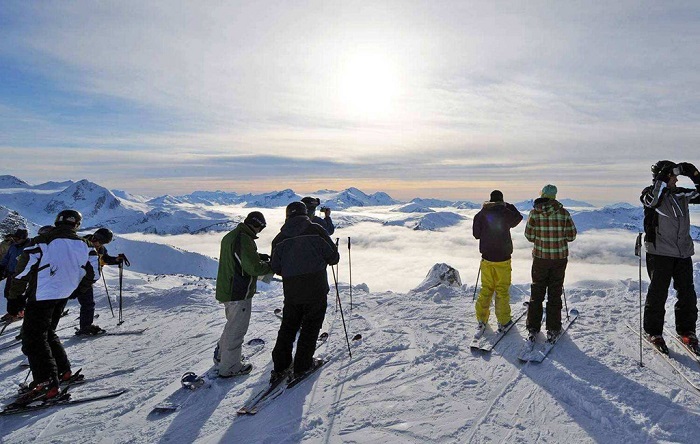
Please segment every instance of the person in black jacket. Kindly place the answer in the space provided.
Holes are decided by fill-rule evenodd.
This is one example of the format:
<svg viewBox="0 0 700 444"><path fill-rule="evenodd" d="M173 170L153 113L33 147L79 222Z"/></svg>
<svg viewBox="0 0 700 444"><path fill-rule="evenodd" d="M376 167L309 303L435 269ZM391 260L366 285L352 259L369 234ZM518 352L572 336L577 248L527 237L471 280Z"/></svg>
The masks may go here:
<svg viewBox="0 0 700 444"><path fill-rule="evenodd" d="M274 365L271 380L275 380L286 375L292 361L292 349L296 335L300 331L293 363L293 371L295 375L303 374L312 367L316 341L325 317L329 288L326 268L339 262L338 249L322 226L311 222L307 214L306 206L301 202L293 202L286 207L286 220L279 233L272 242L271 269L283 278L284 304L282 321L272 354Z"/></svg>
<svg viewBox="0 0 700 444"><path fill-rule="evenodd" d="M71 294L70 299L77 298L80 305L79 329L76 331L76 335L96 335L106 332L94 323L94 314L95 308L94 293L92 285L77 289ZM118 265L124 261L124 255L120 254L115 257L109 255L105 246L112 241L113 235L112 231L106 228L99 228L95 233L84 237L95 249L99 255L100 261L99 260L100 269L105 265Z"/></svg>
<svg viewBox="0 0 700 444"><path fill-rule="evenodd" d="M479 248L482 258L480 265L482 280L482 287L475 305L476 316L478 323L476 337L480 337L483 333L490 315L490 306L492 297L495 291L495 311L499 329L507 328L512 323L511 316L509 290L511 283L511 258L513 247L510 230L521 222L523 218L522 214L512 204L504 202L502 191L494 190L490 196L490 200L484 203L480 212L474 217L473 226L473 236L479 240Z"/></svg>
<svg viewBox="0 0 700 444"><path fill-rule="evenodd" d="M331 212L331 209L327 207L321 207L320 211L325 214L323 218L316 215L316 210L320 203L320 199L309 196L302 198L301 202L305 203L307 210L307 214L311 221L323 227L330 237L336 229L330 216Z"/></svg>

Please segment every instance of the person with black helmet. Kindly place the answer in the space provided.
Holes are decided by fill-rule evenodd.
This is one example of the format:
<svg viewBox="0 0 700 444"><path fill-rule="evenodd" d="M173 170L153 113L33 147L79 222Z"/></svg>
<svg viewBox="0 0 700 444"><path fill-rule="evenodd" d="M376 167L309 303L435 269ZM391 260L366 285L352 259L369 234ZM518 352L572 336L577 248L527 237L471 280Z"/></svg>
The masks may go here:
<svg viewBox="0 0 700 444"><path fill-rule="evenodd" d="M82 216L77 210L62 210L56 217L55 228L48 233L34 237L32 246L25 248L18 260L15 277L10 291L11 297L16 297L26 292L28 297L25 313L22 335L22 351L27 356L33 378L29 391L14 401L18 405L24 405L38 400L49 399L57 396L59 392L59 381L70 379L72 374L69 360L55 331L69 295L77 286L91 286L99 278L98 254L87 241L76 234L82 220Z"/></svg>
<svg viewBox="0 0 700 444"><path fill-rule="evenodd" d="M330 236L334 233L335 227L330 216L331 212L331 209L327 207L321 207L321 211L325 215L323 219L315 214L317 208L320 204L320 199L308 196L301 199L307 209L307 214L311 221L312 222L321 225Z"/></svg>
<svg viewBox="0 0 700 444"><path fill-rule="evenodd" d="M96 335L104 333L106 331L94 323L94 315L95 307L93 286L77 287L68 299L77 298L80 306L79 328L75 334L78 335ZM99 256L100 276L103 265L117 265L123 262L125 257L123 254L119 254L115 257L109 255L105 246L113 240L113 232L107 228L100 228L92 234L84 237L94 248L97 252Z"/></svg>
<svg viewBox="0 0 700 444"><path fill-rule="evenodd" d="M28 231L25 229L17 229L11 236L12 244L0 262L0 279L7 279L5 284L4 295L7 300L7 313L0 318L0 321L13 322L23 319L26 299L23 294L16 298L10 298L10 292L17 262L17 259L22 252L31 242L28 236Z"/></svg>
<svg viewBox="0 0 700 444"><path fill-rule="evenodd" d="M313 357L316 342L325 317L329 289L327 273L327 266L337 264L340 258L337 247L323 228L309 219L305 204L301 202L292 202L286 208L286 220L279 233L272 242L272 255L271 264L272 270L283 278L284 305L282 322L272 354L274 365L271 377L271 383L287 376L289 368L293 361L293 371L295 375L301 375L316 365ZM292 348L298 332L299 334L295 356L292 360Z"/></svg>
<svg viewBox="0 0 700 444"><path fill-rule="evenodd" d="M700 204L700 173L692 163L677 163L667 160L661 160L652 166L653 183L642 191L640 199L644 207L644 224L647 271L651 280L647 293L644 311L643 328L649 339L660 350L667 353L668 349L662 334L665 315L665 306L671 279L677 294L677 300L674 307L676 332L684 343L700 355L700 348L696 334L696 325L698 314L696 293L694 287L692 257L694 253L694 243L690 233L689 204ZM678 176L687 176L695 183L695 189L677 187Z"/></svg>
<svg viewBox="0 0 700 444"><path fill-rule="evenodd" d="M215 350L214 359L217 364L218 376L225 378L251 373L253 365L242 360L242 345L249 326L252 306L252 299L257 290L257 278L272 273L269 262L270 255L258 253L255 241L256 237L266 226L266 220L260 211L252 211L235 229L224 236L221 242L218 271L216 282L216 299L224 304L227 321Z"/></svg>

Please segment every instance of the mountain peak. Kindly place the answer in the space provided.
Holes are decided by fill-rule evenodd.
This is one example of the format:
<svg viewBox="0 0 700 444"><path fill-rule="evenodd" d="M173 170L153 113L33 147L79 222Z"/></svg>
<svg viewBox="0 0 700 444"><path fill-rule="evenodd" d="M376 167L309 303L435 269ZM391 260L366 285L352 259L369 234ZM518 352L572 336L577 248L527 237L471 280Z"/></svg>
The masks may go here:
<svg viewBox="0 0 700 444"><path fill-rule="evenodd" d="M32 188L29 184L18 178L14 176L10 175L0 175L0 188L6 189L9 188Z"/></svg>

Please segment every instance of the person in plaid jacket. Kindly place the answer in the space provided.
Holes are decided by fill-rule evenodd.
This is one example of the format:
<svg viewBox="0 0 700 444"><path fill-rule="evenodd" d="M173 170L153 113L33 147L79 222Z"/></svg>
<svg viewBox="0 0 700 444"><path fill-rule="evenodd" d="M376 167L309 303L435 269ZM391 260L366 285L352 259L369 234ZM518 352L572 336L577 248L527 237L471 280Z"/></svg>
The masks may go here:
<svg viewBox="0 0 700 444"><path fill-rule="evenodd" d="M561 329L561 314L563 285L568 258L568 243L575 240L577 232L570 214L556 198L557 188L553 185L547 185L542 189L541 197L534 201L534 207L529 214L525 230L525 235L528 241L533 242L533 253L531 294L527 318L528 340L533 341L541 328L543 309L543 302L547 293L546 320L547 340L554 340Z"/></svg>

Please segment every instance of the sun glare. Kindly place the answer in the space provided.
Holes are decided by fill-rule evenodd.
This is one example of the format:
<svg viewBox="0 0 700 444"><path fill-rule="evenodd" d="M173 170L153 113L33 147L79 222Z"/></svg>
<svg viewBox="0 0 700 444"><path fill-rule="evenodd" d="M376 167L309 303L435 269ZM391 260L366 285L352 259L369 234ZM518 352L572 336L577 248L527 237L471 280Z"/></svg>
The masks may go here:
<svg viewBox="0 0 700 444"><path fill-rule="evenodd" d="M392 108L392 102L398 90L398 79L390 64L386 59L376 55L363 55L348 58L341 68L340 86L339 90L342 102L348 112L355 114L360 114L366 117L377 117L389 113Z"/></svg>

